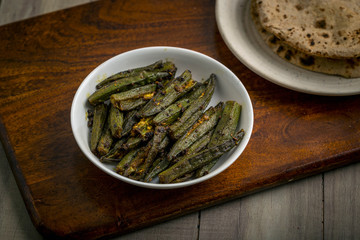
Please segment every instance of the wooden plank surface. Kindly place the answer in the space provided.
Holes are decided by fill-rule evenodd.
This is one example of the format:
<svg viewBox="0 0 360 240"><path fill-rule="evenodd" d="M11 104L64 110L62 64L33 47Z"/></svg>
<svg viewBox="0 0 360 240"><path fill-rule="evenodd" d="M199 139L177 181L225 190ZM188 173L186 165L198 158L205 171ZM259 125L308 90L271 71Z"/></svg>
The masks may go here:
<svg viewBox="0 0 360 240"><path fill-rule="evenodd" d="M355 164L350 167L338 169L337 171L333 171L325 174L324 179L324 239L359 239L360 235L360 205L359 201L360 197L360 164Z"/></svg>
<svg viewBox="0 0 360 240"><path fill-rule="evenodd" d="M260 193L245 197L238 201L238 200L225 204L201 211L200 239L207 239L211 240L224 239L322 239L322 176L318 175L304 180L295 182Z"/></svg>
<svg viewBox="0 0 360 240"><path fill-rule="evenodd" d="M32 223L23 201L11 170L6 158L3 148L0 145L0 238L5 240L10 239L41 239L41 235L37 231Z"/></svg>
<svg viewBox="0 0 360 240"><path fill-rule="evenodd" d="M238 236L242 236L245 239L255 239L250 237L261 236L270 239L269 237L275 236L279 239L287 239L287 237L295 235L289 235L294 226L298 226L294 234L300 238L303 236L310 236L317 237L318 233L314 229L318 227L319 212L317 211L319 199L318 187L319 177L309 179L285 186L269 191L244 198L221 206L231 206L220 210L224 215L231 214L236 218L236 213L234 213L234 209L242 209L246 212L237 216L237 217L242 224L231 228L233 234L227 235L230 239L234 239ZM352 200L344 203L340 197L335 193L339 191L343 194L351 199L356 199L356 192L359 192L358 187L352 187L351 183L354 183L358 177L359 168L352 169L353 165L347 168L338 171L350 171L352 176L348 181L342 183L347 187L347 191L340 191L344 187L340 185L335 189L333 195L326 194L328 188L331 193L331 186L325 188L325 197L328 201L328 208L324 209L324 217L334 215L325 222L325 228L326 233L330 233L326 226L331 227L331 234L325 235L332 239L336 239L336 236L345 236L340 233L344 232L336 223L338 218L342 219L347 217L341 214L340 211L334 211L341 205L344 209L351 208L359 209L356 201ZM195 239L196 235L196 229L194 225L188 222L196 223L198 218L197 213L186 216L182 218L174 225L172 225L173 221L150 228L131 234L125 237L136 237L140 239L144 236L153 233L153 236L169 236L167 235L161 235L166 233L165 229L171 229L171 225L174 229L188 229L185 232L194 232L187 235L190 237L185 239ZM226 226L235 226L232 223L233 218L221 218L221 221L214 221L220 224L214 224L207 226L209 221L205 220L220 214L216 207L203 211L200 218L201 229L199 234L200 238L205 239L206 232L220 232ZM280 222L282 226L281 228L267 218L263 219L264 213L259 211L259 207L271 216L279 213L289 221ZM359 222L359 213L355 211L356 212L347 218L347 223L351 223L354 225ZM347 236L358 236L355 227L347 229ZM336 179L336 176L325 174L325 179ZM299 213L301 209L305 209L307 213L299 217ZM293 210L289 204L289 198L296 206ZM317 192L312 202L310 199L313 191ZM342 179L342 177L338 177L334 183ZM295 194L304 192L305 196ZM155 229L161 229L161 226L165 226L163 231ZM240 208L237 204L231 205L236 202L241 204ZM215 211L213 215L205 213ZM285 208L279 208L280 205L285 205ZM248 215L252 215L252 219L249 220ZM307 223L312 220L312 225ZM212 230L217 227L218 231ZM259 223L262 227L259 229ZM173 237L178 235L174 233ZM273 205L272 199L275 200ZM281 204L277 204L280 200ZM237 230L237 234L233 233ZM257 227L259 230L255 231ZM6 179L10 178L9 175Z"/></svg>
<svg viewBox="0 0 360 240"><path fill-rule="evenodd" d="M72 7L74 6L91 2L96 0L0 0L0 25L4 25L10 23L33 17L47 13L60 10L66 8Z"/></svg>

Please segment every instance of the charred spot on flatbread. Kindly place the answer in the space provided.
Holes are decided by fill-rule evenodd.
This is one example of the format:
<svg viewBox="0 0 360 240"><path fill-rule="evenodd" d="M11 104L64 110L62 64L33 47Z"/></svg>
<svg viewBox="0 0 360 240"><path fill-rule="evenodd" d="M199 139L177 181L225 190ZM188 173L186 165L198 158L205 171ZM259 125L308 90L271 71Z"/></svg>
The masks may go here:
<svg viewBox="0 0 360 240"><path fill-rule="evenodd" d="M278 53L281 53L283 50L284 52L284 47L281 45L277 48L276 53L280 54Z"/></svg>
<svg viewBox="0 0 360 240"><path fill-rule="evenodd" d="M277 36L272 36L269 40L270 43L272 44L276 44L279 39L280 38L275 37Z"/></svg>
<svg viewBox="0 0 360 240"><path fill-rule="evenodd" d="M296 6L295 4L295 8L299 11L303 10L303 6L301 4L297 4Z"/></svg>
<svg viewBox="0 0 360 240"><path fill-rule="evenodd" d="M305 66L311 66L315 64L315 60L313 56L309 56L305 57L300 57L300 63Z"/></svg>
<svg viewBox="0 0 360 240"><path fill-rule="evenodd" d="M284 59L290 60L291 60L291 59L293 56L293 51L289 50L287 50L284 56L286 58Z"/></svg>
<svg viewBox="0 0 360 240"><path fill-rule="evenodd" d="M314 25L316 27L314 28L326 29L326 20L324 19L320 19L322 20L317 20Z"/></svg>

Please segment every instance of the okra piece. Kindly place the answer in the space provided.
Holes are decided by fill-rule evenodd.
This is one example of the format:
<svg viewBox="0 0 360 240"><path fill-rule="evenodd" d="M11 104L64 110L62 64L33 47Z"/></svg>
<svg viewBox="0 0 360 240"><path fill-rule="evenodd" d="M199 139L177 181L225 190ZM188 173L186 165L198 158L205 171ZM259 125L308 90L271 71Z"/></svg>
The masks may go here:
<svg viewBox="0 0 360 240"><path fill-rule="evenodd" d="M176 78L167 85L165 86L163 90L158 91L152 99L139 111L138 116L145 117L152 116L162 111L182 96L189 91L195 86L197 85L197 82L192 79L191 71L185 70L180 76Z"/></svg>
<svg viewBox="0 0 360 240"><path fill-rule="evenodd" d="M181 98L174 103L169 106L163 111L162 111L155 116L153 120L154 124L159 125L169 125L173 123L194 101L203 95L206 89L208 83L204 82L206 83L200 84L199 83L199 87L198 87Z"/></svg>
<svg viewBox="0 0 360 240"><path fill-rule="evenodd" d="M123 128L124 117L122 112L118 109L113 106L113 104L111 104L111 106L109 114L109 125L112 136L116 138L120 138Z"/></svg>
<svg viewBox="0 0 360 240"><path fill-rule="evenodd" d="M106 121L107 115L107 107L105 104L102 104L95 106L93 120L91 135L90 142L90 149L95 155L96 153L96 149L99 141Z"/></svg>
<svg viewBox="0 0 360 240"><path fill-rule="evenodd" d="M117 165L115 169L115 171L121 175L123 175L125 171L129 166L130 163L133 159L138 153L141 150L139 149L132 149L125 155Z"/></svg>
<svg viewBox="0 0 360 240"><path fill-rule="evenodd" d="M96 85L96 88L99 89L113 81L123 78L124 78L137 75L141 72L144 71L153 71L153 70L161 68L163 65L163 64L162 60L160 60L147 66L136 68L131 69L119 72L110 76L102 81Z"/></svg>
<svg viewBox="0 0 360 240"><path fill-rule="evenodd" d="M181 114L190 104L190 99L186 98L187 99L182 99L172 104L163 111L162 111L155 116L153 120L154 124L157 125L168 125L174 122Z"/></svg>
<svg viewBox="0 0 360 240"><path fill-rule="evenodd" d="M228 140L219 145L217 145L211 148L207 148L197 153L191 155L187 155L183 157L173 165L164 171L159 174L159 183L170 183L174 180L184 175L184 174L192 172L208 163L214 159L217 159L237 145L242 139L245 131L241 130L231 139Z"/></svg>
<svg viewBox="0 0 360 240"><path fill-rule="evenodd" d="M181 134L175 134L175 132L177 132L179 128L183 128L183 126L185 122L189 122L188 120L192 118L193 119L194 119L193 115L200 110L204 110L206 108L210 101L214 92L215 86L215 82L217 78L215 74L211 74L209 78L206 81L207 87L206 91L187 108L182 115L175 123L170 126L170 134L172 138L177 139L181 136L183 135Z"/></svg>
<svg viewBox="0 0 360 240"><path fill-rule="evenodd" d="M241 105L235 101L226 101L224 105L224 109L218 124L217 125L215 129L211 139L208 147L212 147L213 146L231 138L235 133L240 119L241 111Z"/></svg>
<svg viewBox="0 0 360 240"><path fill-rule="evenodd" d="M118 156L120 157L114 158L106 157L106 155L101 157L100 160L100 162L105 163L116 163L120 162L121 158L126 154L125 150L123 153Z"/></svg>
<svg viewBox="0 0 360 240"><path fill-rule="evenodd" d="M215 129L208 146L210 148L227 140L232 138L236 131L239 122L241 111L241 105L235 101L226 101L224 105L224 109L218 124ZM196 176L199 177L203 176L209 173L212 168L217 162L218 159L215 159L197 171Z"/></svg>
<svg viewBox="0 0 360 240"><path fill-rule="evenodd" d="M91 130L93 122L94 110L92 109L88 109L86 113L87 113L87 125Z"/></svg>
<svg viewBox="0 0 360 240"><path fill-rule="evenodd" d="M172 148L170 150L168 156L169 160L171 161L178 155L183 152L204 135L215 127L221 115L223 108L223 103L221 102L214 107L211 107L207 110L205 112L202 116L180 139L176 141Z"/></svg>
<svg viewBox="0 0 360 240"><path fill-rule="evenodd" d="M195 176L195 172L193 171L194 172L187 173L182 176L178 178L177 178L170 183L179 183L184 182L189 180Z"/></svg>
<svg viewBox="0 0 360 240"><path fill-rule="evenodd" d="M163 140L161 142L159 148L159 152L163 153L169 145L170 143L170 138L167 136L165 136Z"/></svg>
<svg viewBox="0 0 360 240"><path fill-rule="evenodd" d="M154 130L154 128L152 122L152 117L147 117L149 118L143 118L137 123L133 126L133 132L136 133L140 134L141 138L145 141L149 139L153 136Z"/></svg>
<svg viewBox="0 0 360 240"><path fill-rule="evenodd" d="M105 155L100 158L100 162L119 162L125 152L123 148L122 149L124 142L125 144L126 139L125 138L121 138L121 139L117 141L107 154Z"/></svg>
<svg viewBox="0 0 360 240"><path fill-rule="evenodd" d="M157 175L165 170L170 164L170 163L167 158L168 157L161 157L154 161L153 167L150 170L145 177L144 182L151 182Z"/></svg>
<svg viewBox="0 0 360 240"><path fill-rule="evenodd" d="M132 111L126 113L125 115L123 127L122 133L122 137L127 135L132 131L133 127L138 121L137 117L136 116L137 111L136 110L132 110Z"/></svg>
<svg viewBox="0 0 360 240"><path fill-rule="evenodd" d="M113 139L111 131L109 127L109 124L105 124L105 126L102 134L99 141L97 148L97 152L99 156L101 156L105 155L109 152L113 142Z"/></svg>
<svg viewBox="0 0 360 240"><path fill-rule="evenodd" d="M171 125L170 128L169 135L170 135L172 139L176 140L182 137L196 122L203 114L203 110L202 109L198 109L198 110L180 126L174 131L171 131Z"/></svg>
<svg viewBox="0 0 360 240"><path fill-rule="evenodd" d="M121 152L120 150L116 157L107 157L108 154L105 155L100 158L100 162L105 163L116 163L120 162L121 158L124 157L127 152L128 151L123 150Z"/></svg>
<svg viewBox="0 0 360 240"><path fill-rule="evenodd" d="M153 171L156 166L161 162L159 161L162 161L165 156L165 153L162 153L159 157L155 159L155 160L151 166L149 170L149 172Z"/></svg>
<svg viewBox="0 0 360 240"><path fill-rule="evenodd" d="M153 142L154 141L149 141L147 145L141 148L140 149L136 156L133 158L129 164L129 166L125 171L123 175L127 177L128 177L137 171L137 168L142 164L143 164L152 146Z"/></svg>
<svg viewBox="0 0 360 240"><path fill-rule="evenodd" d="M138 137L130 137L128 138L123 138L118 141L115 145L109 152L109 153L104 156L103 155L100 159L101 162L119 162L121 158L131 150L137 147L142 143L142 139Z"/></svg>
<svg viewBox="0 0 360 240"><path fill-rule="evenodd" d="M147 155L143 164L137 169L136 174L137 176L138 174L138 179L142 179L145 175L148 170L151 166L156 157L160 151L164 150L168 143L162 144L166 136L167 132L166 128L162 126L157 126L155 129L153 138L152 145Z"/></svg>
<svg viewBox="0 0 360 240"><path fill-rule="evenodd" d="M136 99L131 99L119 101L117 104L117 108L118 108L122 111L128 111L133 110L137 108L146 104L149 100L150 99L143 98L140 98Z"/></svg>
<svg viewBox="0 0 360 240"><path fill-rule="evenodd" d="M149 84L141 87L135 88L134 88L130 90L118 93L111 95L110 100L113 105L118 108L120 108L118 104L121 101L132 99L136 99L141 98L150 99L154 94L157 88L157 85L155 84Z"/></svg>
<svg viewBox="0 0 360 240"><path fill-rule="evenodd" d="M162 79L172 77L172 75L168 72L147 72L143 71L138 75L125 78L117 80L108 84L94 92L88 99L88 100L91 105L95 105L104 102L108 100L112 94L123 91L129 90L133 88L141 86L152 83L156 81L161 81Z"/></svg>
<svg viewBox="0 0 360 240"><path fill-rule="evenodd" d="M205 165L200 168L196 170L196 178L202 177L203 176L209 173L211 169L215 166L218 160L218 158L216 159L214 159Z"/></svg>
<svg viewBox="0 0 360 240"><path fill-rule="evenodd" d="M129 137L125 144L123 144L122 148L126 150L135 148L141 144L143 140L142 138L138 137Z"/></svg>
<svg viewBox="0 0 360 240"><path fill-rule="evenodd" d="M207 146L210 141L212 135L214 131L215 130L210 130L209 132L204 135L187 149L186 152L187 155L192 154L200 151L207 147Z"/></svg>

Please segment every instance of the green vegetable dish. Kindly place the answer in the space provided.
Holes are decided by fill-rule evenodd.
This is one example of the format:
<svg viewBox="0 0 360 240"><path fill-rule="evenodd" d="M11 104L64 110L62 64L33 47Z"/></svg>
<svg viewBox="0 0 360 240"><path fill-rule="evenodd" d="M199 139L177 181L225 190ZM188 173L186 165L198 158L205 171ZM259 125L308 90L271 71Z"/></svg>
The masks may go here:
<svg viewBox="0 0 360 240"><path fill-rule="evenodd" d="M89 96L88 100L91 106L88 112L88 124L90 131L90 150L99 157L99 161L113 164L116 172L121 175L139 181L150 182L157 178L160 183L177 183L204 176L209 173L221 156L235 147L243 138L245 133L243 129L237 131L241 113L241 105L235 101L218 102L215 106L208 106L215 90L217 76L213 73L204 81L194 80L190 70L186 70L176 77L177 68L173 62L161 60L147 66L122 71L105 79L97 85L94 93Z"/></svg>

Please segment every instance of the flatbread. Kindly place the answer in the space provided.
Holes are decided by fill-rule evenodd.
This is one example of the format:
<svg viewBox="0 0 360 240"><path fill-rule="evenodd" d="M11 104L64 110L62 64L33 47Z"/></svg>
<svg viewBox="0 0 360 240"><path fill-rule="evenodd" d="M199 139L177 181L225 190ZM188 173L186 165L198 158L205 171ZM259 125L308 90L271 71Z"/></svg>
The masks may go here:
<svg viewBox="0 0 360 240"><path fill-rule="evenodd" d="M272 49L272 51L285 60L293 64L305 69L313 71L327 74L336 75L342 76L348 78L353 78L360 77L360 58L342 59L334 59L310 55L300 51L288 45L283 41L273 34L269 32L260 24L259 17L256 6L255 0L253 0L251 7L251 12L253 20L261 36L264 40L267 45Z"/></svg>
<svg viewBox="0 0 360 240"><path fill-rule="evenodd" d="M262 26L269 32L273 34L290 46L308 54L322 57L337 58L352 58L360 56L360 0L256 0L259 16L259 20Z"/></svg>

